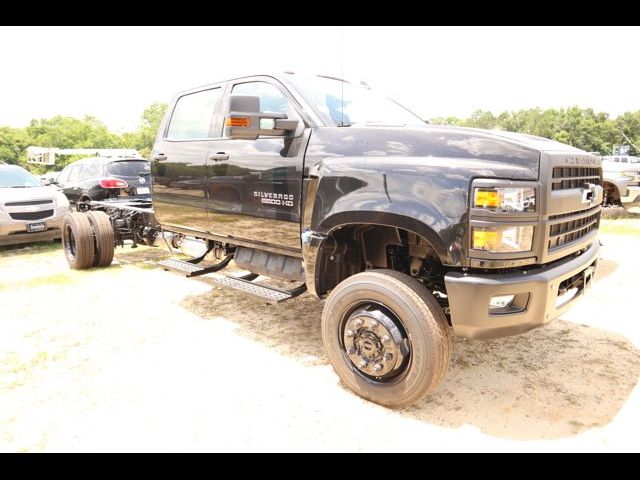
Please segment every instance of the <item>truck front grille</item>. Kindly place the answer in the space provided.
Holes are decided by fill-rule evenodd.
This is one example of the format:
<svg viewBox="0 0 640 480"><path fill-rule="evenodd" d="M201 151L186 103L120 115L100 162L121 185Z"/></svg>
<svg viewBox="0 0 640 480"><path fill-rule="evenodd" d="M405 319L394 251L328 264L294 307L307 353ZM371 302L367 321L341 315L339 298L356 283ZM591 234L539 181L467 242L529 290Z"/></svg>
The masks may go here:
<svg viewBox="0 0 640 480"><path fill-rule="evenodd" d="M54 212L53 210L43 210L45 211L33 212L19 212L9 213L10 217L14 220L28 221L37 220L42 220L53 216Z"/></svg>
<svg viewBox="0 0 640 480"><path fill-rule="evenodd" d="M582 238L598 228L601 213L599 205L592 210L597 210L592 214L563 222L554 224L549 226L549 233L548 250L552 251Z"/></svg>
<svg viewBox="0 0 640 480"><path fill-rule="evenodd" d="M588 183L592 184L601 185L602 168L569 166L563 166L561 167L554 167L552 175L552 190L563 190L579 188Z"/></svg>

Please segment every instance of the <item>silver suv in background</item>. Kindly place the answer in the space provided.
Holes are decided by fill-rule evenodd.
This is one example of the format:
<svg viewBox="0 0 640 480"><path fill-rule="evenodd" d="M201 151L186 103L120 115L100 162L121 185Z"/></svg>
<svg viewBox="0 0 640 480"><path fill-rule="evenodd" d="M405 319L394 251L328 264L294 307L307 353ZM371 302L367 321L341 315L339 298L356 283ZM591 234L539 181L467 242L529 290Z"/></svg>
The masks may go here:
<svg viewBox="0 0 640 480"><path fill-rule="evenodd" d="M17 166L0 164L0 246L41 241L53 240L61 237L61 228L62 220L69 207L69 203L65 195L55 189L43 186L41 182L24 169Z"/></svg>

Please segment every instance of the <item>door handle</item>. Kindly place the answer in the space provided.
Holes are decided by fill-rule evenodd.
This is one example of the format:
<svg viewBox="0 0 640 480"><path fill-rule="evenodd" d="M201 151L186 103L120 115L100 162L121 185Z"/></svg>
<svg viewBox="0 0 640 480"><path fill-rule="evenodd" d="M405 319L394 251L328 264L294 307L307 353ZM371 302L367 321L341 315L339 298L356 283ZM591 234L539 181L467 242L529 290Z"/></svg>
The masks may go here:
<svg viewBox="0 0 640 480"><path fill-rule="evenodd" d="M163 161L167 159L167 157L166 155L162 153L158 153L153 156L153 160L156 161Z"/></svg>
<svg viewBox="0 0 640 480"><path fill-rule="evenodd" d="M229 155L224 152L217 152L217 153L210 155L209 158L210 160L218 162L221 161L225 161L229 159Z"/></svg>

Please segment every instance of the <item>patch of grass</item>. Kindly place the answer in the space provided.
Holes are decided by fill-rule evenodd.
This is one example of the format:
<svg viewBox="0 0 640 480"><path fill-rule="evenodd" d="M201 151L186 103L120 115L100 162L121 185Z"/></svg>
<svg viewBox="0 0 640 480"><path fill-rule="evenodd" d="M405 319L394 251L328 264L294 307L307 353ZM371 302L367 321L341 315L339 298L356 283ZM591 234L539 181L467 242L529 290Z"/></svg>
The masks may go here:
<svg viewBox="0 0 640 480"><path fill-rule="evenodd" d="M24 244L12 246L4 246L0 247L0 256L17 256L32 255L57 251L62 250L62 245L60 241L53 242L39 242L31 244Z"/></svg>
<svg viewBox="0 0 640 480"><path fill-rule="evenodd" d="M600 226L600 232L606 234L629 235L633 235L640 236L640 219L615 219L617 220L602 219Z"/></svg>
<svg viewBox="0 0 640 480"><path fill-rule="evenodd" d="M0 283L0 290L12 288L33 288L41 286L54 285L66 285L74 282L71 273L64 273L32 278L9 283L6 282Z"/></svg>
<svg viewBox="0 0 640 480"><path fill-rule="evenodd" d="M585 427L585 424L579 421L575 420L570 420L569 423L570 426L577 430L582 429L580 428Z"/></svg>
<svg viewBox="0 0 640 480"><path fill-rule="evenodd" d="M459 358L455 361L455 365L460 368L463 369L467 369L471 367L472 365L467 361L461 358Z"/></svg>

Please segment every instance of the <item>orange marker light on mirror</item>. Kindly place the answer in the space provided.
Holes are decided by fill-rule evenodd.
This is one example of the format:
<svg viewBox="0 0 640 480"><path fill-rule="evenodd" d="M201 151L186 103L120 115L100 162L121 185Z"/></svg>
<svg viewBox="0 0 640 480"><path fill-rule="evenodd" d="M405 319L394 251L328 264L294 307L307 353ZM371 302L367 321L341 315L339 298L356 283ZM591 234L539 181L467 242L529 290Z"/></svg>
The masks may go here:
<svg viewBox="0 0 640 480"><path fill-rule="evenodd" d="M230 127L241 127L246 128L250 127L251 121L249 117L227 117L225 120L225 126Z"/></svg>

